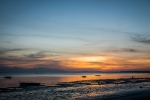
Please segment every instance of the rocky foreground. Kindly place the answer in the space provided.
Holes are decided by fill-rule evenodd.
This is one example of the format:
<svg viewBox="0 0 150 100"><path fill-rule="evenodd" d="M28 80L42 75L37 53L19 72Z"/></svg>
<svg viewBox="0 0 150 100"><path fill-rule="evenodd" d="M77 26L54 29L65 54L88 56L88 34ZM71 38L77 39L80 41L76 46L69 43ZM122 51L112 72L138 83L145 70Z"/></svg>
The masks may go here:
<svg viewBox="0 0 150 100"><path fill-rule="evenodd" d="M140 99L146 100L150 100L150 79L148 78L132 78L128 79L114 79L94 80L79 81L73 82L66 82L55 84L50 85L52 86L42 86L44 85L39 86L19 87L10 87L4 90L1 89L0 94L0 100L142 100Z"/></svg>

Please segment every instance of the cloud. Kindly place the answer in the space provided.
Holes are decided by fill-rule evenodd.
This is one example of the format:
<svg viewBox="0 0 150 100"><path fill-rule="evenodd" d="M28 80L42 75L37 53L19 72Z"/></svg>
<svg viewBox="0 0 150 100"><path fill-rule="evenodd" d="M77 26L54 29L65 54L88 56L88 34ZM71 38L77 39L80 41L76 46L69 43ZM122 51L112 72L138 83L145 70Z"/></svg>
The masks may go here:
<svg viewBox="0 0 150 100"><path fill-rule="evenodd" d="M133 41L146 44L150 44L150 37L149 37L142 35L132 35L131 38Z"/></svg>
<svg viewBox="0 0 150 100"><path fill-rule="evenodd" d="M99 69L103 70L107 69L106 70L112 71L116 71L131 70L150 70L150 67L149 69L150 64L148 63L143 63L145 64L141 63L134 63L130 62L123 60L125 61L118 62L118 60L113 60L115 61L105 62L89 62L94 65L99 65L100 66Z"/></svg>
<svg viewBox="0 0 150 100"><path fill-rule="evenodd" d="M12 56L10 57L0 57L0 59L1 63L6 62L9 62L10 63L11 62L15 64L16 63L20 63L18 64L25 63L29 63L39 61L38 59L30 59L19 57ZM8 64L8 63L7 63L7 64Z"/></svg>
<svg viewBox="0 0 150 100"><path fill-rule="evenodd" d="M27 49L14 48L16 49L14 49L2 50L0 50L0 54L3 54L14 51L22 51Z"/></svg>
<svg viewBox="0 0 150 100"><path fill-rule="evenodd" d="M60 69L64 67L66 67L60 64L62 62L60 61L51 60L51 61L48 62L50 63L38 64L37 64L33 67L39 68L43 67L47 68L51 68Z"/></svg>
<svg viewBox="0 0 150 100"><path fill-rule="evenodd" d="M61 39L59 38L66 39L77 40L85 42L92 42L88 40L88 39L76 37L73 37L61 36L47 35L38 35L32 34L34 35L30 34L23 34L25 35L21 34L0 34L0 35L5 36L15 36L19 38L20 37L38 37L51 38L56 38Z"/></svg>
<svg viewBox="0 0 150 100"><path fill-rule="evenodd" d="M25 57L32 58L42 58L46 56L44 53L45 52L40 51L40 52L34 54L24 55Z"/></svg>
<svg viewBox="0 0 150 100"><path fill-rule="evenodd" d="M126 52L137 52L139 51L134 49L128 48L122 48L121 51Z"/></svg>
<svg viewBox="0 0 150 100"><path fill-rule="evenodd" d="M2 73L7 72L7 73L9 72L13 73L12 72L16 73L20 73L24 72L22 73L26 72L24 73L31 72L35 72L33 73L37 72L39 73L48 72L63 72L65 71L59 68L61 67L57 68L47 67L48 66L45 67L44 65L39 67L29 68L13 67L11 67L5 66L0 64L0 72L4 72ZM59 66L58 64L57 66Z"/></svg>
<svg viewBox="0 0 150 100"><path fill-rule="evenodd" d="M61 56L57 54L52 54L53 52L45 51L38 51L40 52L30 54L28 55L24 55L24 57L31 58L41 58L48 57ZM51 53L51 54L50 54L50 53Z"/></svg>
<svg viewBox="0 0 150 100"><path fill-rule="evenodd" d="M129 48L122 48L120 49L110 49L106 51L109 52L113 52L117 53L122 52L126 52L133 53L138 52L140 51L135 49Z"/></svg>
<svg viewBox="0 0 150 100"><path fill-rule="evenodd" d="M47 60L43 59L45 60L41 59L37 59L39 58L47 56L41 52L39 52L39 53L27 55L23 57L12 56L6 57L0 57L0 64L6 66L12 67L16 66L24 68L27 68L40 67L56 68L61 68L65 67L61 64L61 61L59 61L51 59L45 59Z"/></svg>
<svg viewBox="0 0 150 100"><path fill-rule="evenodd" d="M41 63L46 63L46 64L51 61L45 60L41 60L34 58L36 59L33 59L25 57L10 56L8 57L0 57L0 61L2 61L0 63L6 66L10 66L14 67L12 66L26 67L35 67L32 65L35 65Z"/></svg>

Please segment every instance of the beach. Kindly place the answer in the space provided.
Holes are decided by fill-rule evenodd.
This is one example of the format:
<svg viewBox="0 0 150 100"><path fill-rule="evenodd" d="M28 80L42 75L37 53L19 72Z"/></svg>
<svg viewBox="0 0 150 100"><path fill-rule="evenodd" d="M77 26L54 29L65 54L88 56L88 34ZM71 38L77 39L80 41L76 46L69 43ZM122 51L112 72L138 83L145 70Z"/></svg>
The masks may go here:
<svg viewBox="0 0 150 100"><path fill-rule="evenodd" d="M69 82L62 82L48 86L40 85L42 86L36 86L22 87L18 87L8 88L5 90L1 90L0 95L0 100L141 100L141 98L144 100L150 100L148 99L150 96L150 79L148 78L120 78L118 79L108 79L92 80L88 80Z"/></svg>

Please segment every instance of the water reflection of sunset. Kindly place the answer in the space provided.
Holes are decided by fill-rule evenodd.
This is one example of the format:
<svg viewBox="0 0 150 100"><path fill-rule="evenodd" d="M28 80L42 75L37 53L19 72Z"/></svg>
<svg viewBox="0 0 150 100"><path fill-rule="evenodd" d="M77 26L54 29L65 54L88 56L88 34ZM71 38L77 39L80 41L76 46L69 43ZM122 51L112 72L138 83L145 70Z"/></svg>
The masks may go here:
<svg viewBox="0 0 150 100"><path fill-rule="evenodd" d="M105 74L100 73L102 74L94 73L96 74L85 74L71 75L58 75L50 76L47 74L46 74L42 76L31 76L33 75L29 76L31 75L27 76L23 76L17 77L18 76L11 78L13 79L6 79L0 78L0 88L3 87L10 87L19 86L19 82L39 82L44 85L51 85L55 84L59 82L71 82L75 81L88 80L103 79L111 79L126 78L131 78L131 76L133 76L137 78L137 77L140 78L147 78L150 76L147 74L119 74L111 73L113 74L109 73ZM86 76L86 78L83 78L82 75ZM95 76L97 74L97 75L101 75L99 76Z"/></svg>

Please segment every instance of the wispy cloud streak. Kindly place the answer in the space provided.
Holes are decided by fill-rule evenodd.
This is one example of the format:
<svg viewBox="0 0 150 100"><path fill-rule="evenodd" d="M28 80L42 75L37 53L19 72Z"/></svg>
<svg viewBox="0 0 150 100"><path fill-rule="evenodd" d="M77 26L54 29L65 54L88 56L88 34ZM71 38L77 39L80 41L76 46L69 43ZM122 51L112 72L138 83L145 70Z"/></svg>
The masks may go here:
<svg viewBox="0 0 150 100"><path fill-rule="evenodd" d="M65 36L67 37L63 36L59 36L47 35L36 35L32 34L34 35L30 34L25 34L27 35L21 34L0 34L0 35L4 36L2 35L6 36L4 35L9 36L13 36L20 37L18 36L23 37L38 37L51 38L56 38L69 39L78 40L86 42L92 42L86 39L75 37L69 37Z"/></svg>
<svg viewBox="0 0 150 100"><path fill-rule="evenodd" d="M132 53L140 52L140 51L135 49L129 48L122 48L120 49L113 49L105 50L108 52L121 53L125 52Z"/></svg>
<svg viewBox="0 0 150 100"><path fill-rule="evenodd" d="M150 37L149 37L142 35L132 35L131 38L133 41L146 44L150 44Z"/></svg>
<svg viewBox="0 0 150 100"><path fill-rule="evenodd" d="M45 52L40 51L40 52L34 54L24 55L25 57L30 58L42 58L46 56L47 55L43 53Z"/></svg>
<svg viewBox="0 0 150 100"><path fill-rule="evenodd" d="M14 51L19 51L28 50L26 49L14 48L16 49L10 49L4 50L0 50L0 54L3 54Z"/></svg>

